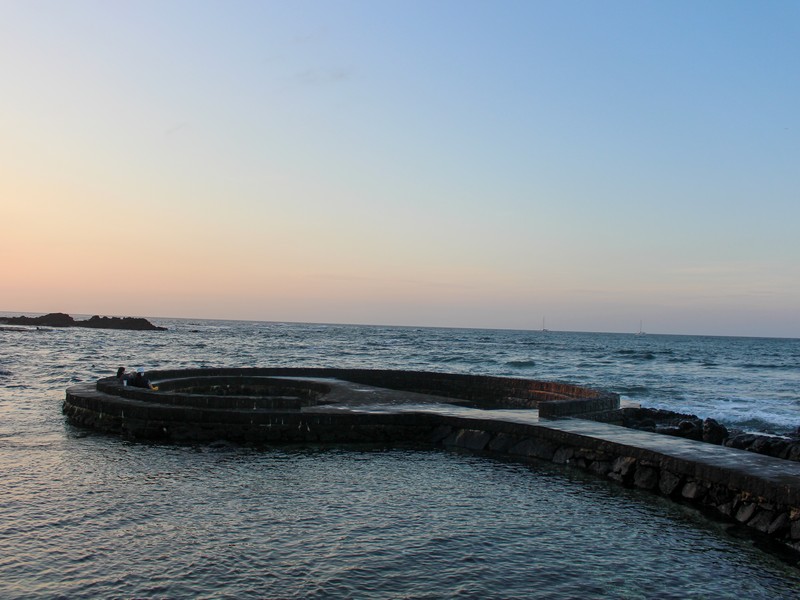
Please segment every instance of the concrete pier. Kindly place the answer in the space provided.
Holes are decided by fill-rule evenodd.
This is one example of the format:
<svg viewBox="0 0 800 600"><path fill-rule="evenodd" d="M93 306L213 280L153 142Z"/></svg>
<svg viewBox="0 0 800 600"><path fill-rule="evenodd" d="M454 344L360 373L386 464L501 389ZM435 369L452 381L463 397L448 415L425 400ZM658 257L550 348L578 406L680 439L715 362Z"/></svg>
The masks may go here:
<svg viewBox="0 0 800 600"><path fill-rule="evenodd" d="M249 444L321 443L413 443L501 455L517 460L547 460L580 468L625 485L646 490L692 504L755 530L794 552L800 552L800 463L706 443L623 428L591 419L592 415L619 409L619 396L592 389L557 383L484 376L376 370L273 368L269 369L199 369L179 371L155 371L147 374L159 391L128 387L113 378L68 388L63 411L72 423L132 438L198 443L221 440Z"/></svg>

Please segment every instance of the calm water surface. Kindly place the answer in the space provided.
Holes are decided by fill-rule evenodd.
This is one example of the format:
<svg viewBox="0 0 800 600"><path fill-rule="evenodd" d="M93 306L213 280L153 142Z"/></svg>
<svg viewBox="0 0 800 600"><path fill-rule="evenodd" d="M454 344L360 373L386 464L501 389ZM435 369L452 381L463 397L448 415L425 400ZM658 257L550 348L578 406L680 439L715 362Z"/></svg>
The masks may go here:
<svg viewBox="0 0 800 600"><path fill-rule="evenodd" d="M261 451L225 446L179 447L131 443L66 426L59 410L67 385L112 374L118 365L158 368L210 366L327 366L401 368L508 375L567 381L611 389L645 404L692 412L756 430L786 431L797 426L799 341L776 340L398 328L155 320L171 329L163 333L69 330L0 331L0 598L208 597L546 598L794 598L800 595L800 572L693 511L553 465L525 465L460 454L410 449L324 448L295 447Z"/></svg>

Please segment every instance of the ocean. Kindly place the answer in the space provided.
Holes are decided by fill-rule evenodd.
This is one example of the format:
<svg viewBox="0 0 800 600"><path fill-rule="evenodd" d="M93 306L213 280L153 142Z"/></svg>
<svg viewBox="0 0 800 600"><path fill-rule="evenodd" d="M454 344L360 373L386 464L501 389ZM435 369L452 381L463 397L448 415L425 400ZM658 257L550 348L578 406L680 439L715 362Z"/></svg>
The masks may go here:
<svg viewBox="0 0 800 600"><path fill-rule="evenodd" d="M567 382L609 390L640 404L714 418L730 428L782 435L800 427L800 340L336 325L168 319L150 319L168 332L141 332L82 329L0 328L0 597L5 598L488 598L795 598L800 596L800 571L761 547L758 541L683 506L557 465L514 463L481 456L423 449L341 446L256 449L229 445L177 446L133 442L75 428L66 423L60 411L66 386L112 375L118 366L158 369L198 367L303 366L406 369L508 376Z"/></svg>

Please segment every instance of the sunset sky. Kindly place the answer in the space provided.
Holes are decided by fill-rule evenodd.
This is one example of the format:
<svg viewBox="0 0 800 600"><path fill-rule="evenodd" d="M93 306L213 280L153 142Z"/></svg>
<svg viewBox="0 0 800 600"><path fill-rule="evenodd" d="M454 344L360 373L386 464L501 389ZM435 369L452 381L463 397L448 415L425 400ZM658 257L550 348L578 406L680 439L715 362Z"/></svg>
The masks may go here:
<svg viewBox="0 0 800 600"><path fill-rule="evenodd" d="M225 2L0 0L0 310L26 312L537 329L545 317L551 330L636 331L641 320L647 332L800 337L800 2L360 0Z"/></svg>

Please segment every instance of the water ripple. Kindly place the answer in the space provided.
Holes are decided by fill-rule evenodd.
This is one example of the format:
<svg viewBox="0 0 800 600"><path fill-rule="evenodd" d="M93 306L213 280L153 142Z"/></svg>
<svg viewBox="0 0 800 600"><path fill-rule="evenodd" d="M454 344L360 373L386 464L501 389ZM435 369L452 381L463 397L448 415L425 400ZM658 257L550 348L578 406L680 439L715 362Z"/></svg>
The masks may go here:
<svg viewBox="0 0 800 600"><path fill-rule="evenodd" d="M233 366L346 366L519 375L602 387L629 394L643 403L765 429L796 428L799 342L791 340L748 340L499 331L362 327L164 320L170 330L161 334L83 330L52 330L35 335L4 331L0 358L0 598L105 597L323 598L336 597L438 598L442 597L769 598L793 597L800 584L798 573L688 509L550 465L527 466L465 455L422 451L294 448L259 452L232 446L182 447L131 443L66 426L59 410L66 385L112 375L120 365L165 368Z"/></svg>

